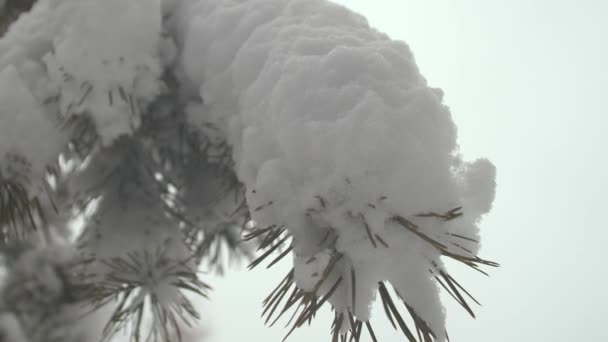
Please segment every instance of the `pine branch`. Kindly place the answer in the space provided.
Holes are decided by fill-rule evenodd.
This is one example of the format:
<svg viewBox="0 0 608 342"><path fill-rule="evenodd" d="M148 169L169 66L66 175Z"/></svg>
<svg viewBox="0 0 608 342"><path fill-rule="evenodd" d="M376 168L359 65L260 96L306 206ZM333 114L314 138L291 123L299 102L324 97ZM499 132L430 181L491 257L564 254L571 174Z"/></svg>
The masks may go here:
<svg viewBox="0 0 608 342"><path fill-rule="evenodd" d="M170 259L161 247L154 252L145 251L128 253L125 257L117 257L100 261L111 270L102 280L86 284L86 298L91 304L94 311L107 305L116 305L103 331L103 341L109 341L113 335L132 324L131 340L137 342L145 336L149 336L155 341L164 341L169 342L173 332L181 342L180 324L183 323L189 326L200 317L193 304L186 296L187 292L207 298L207 291L211 288L200 280L187 261L177 261ZM146 334L141 326L149 313L152 317L151 330Z"/></svg>
<svg viewBox="0 0 608 342"><path fill-rule="evenodd" d="M3 7L0 7L0 36L4 35L12 23L18 19L21 14L29 11L36 2L38 0L5 0Z"/></svg>
<svg viewBox="0 0 608 342"><path fill-rule="evenodd" d="M273 325L283 316L292 310L291 318L287 325L292 325L285 339L296 329L311 321L318 311L341 286L350 286L351 299L350 308L345 312L336 312L332 325L332 341L352 341L359 342L362 338L362 332L364 325L370 340L377 341L372 324L368 321L359 321L352 312L356 306L356 274L354 268L347 266L342 254L335 251L335 239L328 243L329 237L333 231L329 228L320 244L334 251L331 258L319 278L312 291L306 292L296 286L293 268L263 302L263 314L266 324ZM395 290L397 301L390 293L384 282L378 282L378 289L387 319L395 329L399 328L409 342L431 342L436 340L438 335L405 299ZM284 250L270 262L269 268L291 252L291 247L284 249L286 242L292 238L285 226L278 227L273 225L265 228L255 228L244 236L245 240L259 240L259 249L264 252L250 264L249 269L254 268L279 251ZM402 216L394 215L391 220L434 248L442 254L483 273L479 267L484 266L498 267L497 263L474 256L457 254L445 245L421 231L420 227ZM431 266L429 270L440 285L474 318L474 313L466 298L478 304L477 300L450 275L433 261L429 261ZM348 216L361 222L366 230L366 234L374 248L391 248L379 235L374 238L363 214L348 213ZM445 222L460 218L462 208L458 207L445 213L429 212L414 216L429 219L438 219ZM319 196L320 209L309 209L308 213L318 213L325 209L329 203ZM477 243L474 239L454 233L447 233L447 237ZM412 329L406 322L403 311L407 312L414 324ZM404 309L398 309L397 302L402 302ZM342 274L345 269L351 270L346 274ZM325 293L318 292L323 288ZM455 241L453 245L460 246Z"/></svg>
<svg viewBox="0 0 608 342"><path fill-rule="evenodd" d="M6 246L18 241L26 240L28 235L32 232L36 230L40 221L41 207L38 198L30 198L26 187L22 184L16 181L9 179L3 179L0 174L0 245Z"/></svg>

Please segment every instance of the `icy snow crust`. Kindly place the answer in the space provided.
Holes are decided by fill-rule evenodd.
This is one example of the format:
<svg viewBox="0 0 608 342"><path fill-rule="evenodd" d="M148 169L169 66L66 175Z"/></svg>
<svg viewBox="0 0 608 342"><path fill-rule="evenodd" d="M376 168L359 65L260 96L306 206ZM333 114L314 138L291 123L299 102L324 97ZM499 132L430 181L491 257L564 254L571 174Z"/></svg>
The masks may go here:
<svg viewBox="0 0 608 342"><path fill-rule="evenodd" d="M329 300L338 312L353 312L359 320L366 321L379 281L388 281L442 340L445 319L436 284L428 269L443 269L438 250L391 220L397 214L417 224L421 232L451 248L448 232L478 240L478 220L490 209L494 196L495 167L485 158L469 163L459 159L456 129L439 89L430 88L420 73L408 46L372 29L364 18L338 5L321 0L40 0L33 11L17 22L0 42L0 162L6 153L21 153L39 170L60 152L64 139L53 126L54 116L90 115L105 145L112 145L119 136L136 132L147 105L164 90L159 78L167 66L180 78L184 100L196 95L186 108L193 127L217 126L232 147L236 171L247 190L247 201L255 221L261 226L285 226L293 236L296 282L302 289L311 291L335 251L344 256L320 291L325 293L339 276L346 280ZM440 213L462 206L464 215L457 220L446 222L415 216L431 211ZM475 255L480 247L476 243L461 241L456 253ZM168 29L177 42L176 46L160 34ZM351 269L356 273L356 294L349 282ZM171 27L162 27L162 17L172 15ZM331 243L321 242L328 230L335 239ZM44 141L18 138L27 136L44 137ZM176 54L180 58L176 66L170 64Z"/></svg>
<svg viewBox="0 0 608 342"><path fill-rule="evenodd" d="M429 87L417 68L411 52L405 43L393 40L371 28L365 19L340 6L321 0L253 0L247 1L201 0L184 2L178 15L183 51L181 65L189 83L199 90L205 109L193 107L189 114L193 123L209 122L223 128L233 148L238 175L248 188L247 198L250 208L264 208L253 212L253 219L261 225L285 225L294 237L294 262L299 286L312 290L313 275L320 272L328 261L327 252L318 248L322 227L332 227L337 234L336 249L347 257L342 265L345 276L353 266L357 274L357 306L351 310L349 287L344 285L330 300L338 311L352 310L360 320L367 320L378 281L389 280L435 332L443 331L445 320L435 284L428 273L430 260L441 266L438 253L422 241L389 221L396 214L407 217L430 211L442 212L463 205L465 214L463 219L448 223L412 219L426 233L441 242L448 231L474 238L478 236L477 220L490 208L494 192L494 168L486 159L464 164L457 156L456 129L447 107L442 104L442 91ZM365 217L373 234L381 236L391 248L374 248L358 215ZM318 256L312 264L305 263L313 256ZM468 246L475 254L477 246Z"/></svg>

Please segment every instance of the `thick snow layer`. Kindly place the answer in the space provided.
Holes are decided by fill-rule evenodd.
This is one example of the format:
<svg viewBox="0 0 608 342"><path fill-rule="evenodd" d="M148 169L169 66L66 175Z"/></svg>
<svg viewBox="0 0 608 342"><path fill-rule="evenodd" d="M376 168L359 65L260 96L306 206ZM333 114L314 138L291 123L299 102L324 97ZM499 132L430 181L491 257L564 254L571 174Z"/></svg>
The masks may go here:
<svg viewBox="0 0 608 342"><path fill-rule="evenodd" d="M222 129L233 148L238 175L247 186L249 207L262 209L253 212L253 219L261 225L285 225L294 237L295 264L300 286L308 289L313 269L323 266L304 262L317 254L319 264L328 258L318 244L325 226L337 234L336 250L346 256L340 263L345 275L353 268L357 273L357 306L353 311L362 321L368 318L368 308L378 281L390 280L435 332L443 331L445 318L428 271L432 260L440 267L439 253L419 238L388 220L395 215L400 215L419 225L421 231L442 242L452 232L475 238L478 234L477 222L490 208L494 194L494 167L486 159L470 163L461 162L457 155L456 129L448 109L442 102L442 90L430 88L420 73L408 46L370 28L365 19L340 6L321 0L255 0L243 1L221 0L184 1L178 17L182 54L181 65L187 82L197 88L205 108L199 111L190 110L190 119L195 124L211 123ZM459 206L464 206L464 218L449 223L414 216L426 212L444 212ZM337 309L348 310L348 286L343 286L330 300ZM391 246L387 248L374 247L366 228ZM475 254L477 246L467 246Z"/></svg>

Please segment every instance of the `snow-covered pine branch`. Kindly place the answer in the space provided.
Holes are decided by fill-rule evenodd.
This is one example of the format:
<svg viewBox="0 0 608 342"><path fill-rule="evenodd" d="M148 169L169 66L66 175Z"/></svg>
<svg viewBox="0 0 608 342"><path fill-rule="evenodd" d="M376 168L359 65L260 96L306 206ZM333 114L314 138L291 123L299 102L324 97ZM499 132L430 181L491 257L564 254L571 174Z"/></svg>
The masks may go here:
<svg viewBox="0 0 608 342"><path fill-rule="evenodd" d="M237 174L245 185L253 220L261 227L284 227L292 239L295 284L304 291L311 291L320 297L331 290L335 291L328 299L339 317L353 316L363 322L369 320L369 308L376 295L379 282L389 282L439 341L444 338L445 314L439 302L436 277L450 279L439 256L445 255L470 264L485 263L476 257L479 237L477 222L490 208L494 195L494 166L484 159L468 163L461 160L456 146L456 129L448 109L442 102L442 91L429 87L417 68L407 45L393 40L369 27L365 19L340 6L322 0L256 1L204 1L184 2L178 18L182 55L181 64L186 78L199 93L203 104L190 106L188 112L193 124L210 121L222 128L234 151ZM325 282L318 281L329 265L333 266Z"/></svg>
<svg viewBox="0 0 608 342"><path fill-rule="evenodd" d="M333 337L361 339L363 327L375 341L369 308L379 294L389 322L410 340L445 341L445 313L438 297L442 286L472 315L471 296L448 272L441 257L449 257L476 269L497 264L479 258L479 219L490 210L494 196L495 167L484 158L468 163L459 156L456 129L440 89L431 88L419 71L407 45L372 29L364 18L339 5L322 0L39 0L31 11L23 14L0 40L0 225L4 258L13 245L26 242L27 248L6 264L10 281L13 266L42 251L76 247L70 261L51 262L63 289L74 292L61 317L72 317L71 301L99 304L117 305L105 332L107 338L121 327L130 328L137 339L144 306L154 311L151 317L164 323L150 335L162 340L169 339L170 330L180 331L173 312L176 307L198 317L179 289L166 288L176 280L187 289L204 294L205 284L195 277L198 265L218 266L223 243L233 255L249 256L255 244L263 252L250 266L254 267L269 258L271 265L286 256L293 257L293 268L265 301L264 315L269 323L293 309L292 331L311 319L322 304L329 303L334 311ZM31 326L32 315L12 307L2 310L14 313L20 326ZM37 342L40 335L24 329L28 339ZM401 317L407 313L415 324L412 330ZM247 244L235 237L244 230ZM9 281L2 293L12 290Z"/></svg>

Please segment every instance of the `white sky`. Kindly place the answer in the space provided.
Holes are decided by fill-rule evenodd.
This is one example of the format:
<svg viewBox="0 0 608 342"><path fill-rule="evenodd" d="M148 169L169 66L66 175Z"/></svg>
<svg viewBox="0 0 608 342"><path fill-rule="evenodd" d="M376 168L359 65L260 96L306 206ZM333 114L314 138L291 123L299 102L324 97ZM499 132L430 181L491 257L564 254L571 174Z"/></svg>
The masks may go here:
<svg viewBox="0 0 608 342"><path fill-rule="evenodd" d="M608 108L605 101L608 84L608 20L608 1L594 0L339 0L345 5L366 16L372 25L396 39L405 40L413 50L420 68L432 86L442 88L459 129L459 140L466 159L488 156L498 167L497 196L494 209L482 224L482 257L500 262L502 267L491 271L491 278L486 278L468 270L454 269L458 280L483 303L476 311L479 317L475 321L450 301L448 307L448 328L452 342L573 341L608 341L608 330L605 326L608 297L604 283L608 278L604 250L608 245L608 230L603 215L608 212L608 154L605 150ZM287 264L281 269L230 273L226 279L213 279L214 291L205 324L213 328L211 342L262 341L280 341L286 331L281 325L266 329L259 317L261 301L287 270ZM294 334L290 342L329 341L330 318L319 316L312 328ZM382 314L374 321L385 341L403 341L402 336L389 330Z"/></svg>

